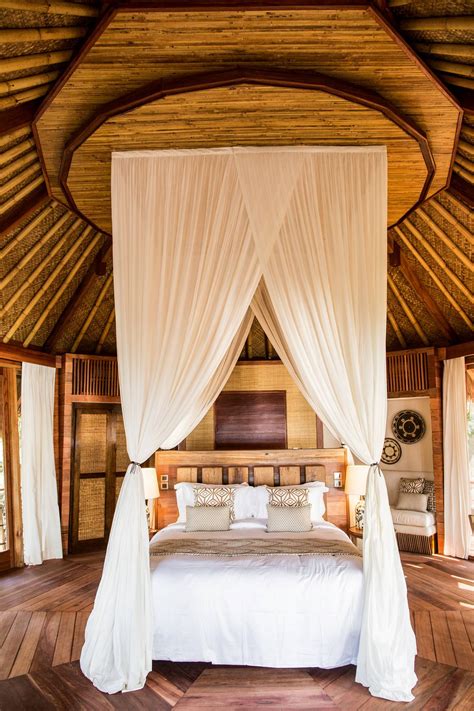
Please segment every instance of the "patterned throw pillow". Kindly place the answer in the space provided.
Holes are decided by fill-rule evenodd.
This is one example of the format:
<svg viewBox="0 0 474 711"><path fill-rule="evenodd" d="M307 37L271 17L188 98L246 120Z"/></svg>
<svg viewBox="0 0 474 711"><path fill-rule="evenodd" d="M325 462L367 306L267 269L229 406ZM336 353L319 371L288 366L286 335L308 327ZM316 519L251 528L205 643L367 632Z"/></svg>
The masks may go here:
<svg viewBox="0 0 474 711"><path fill-rule="evenodd" d="M306 532L312 530L311 515L311 504L306 505L292 506L267 505L267 510L268 514L267 521L267 532Z"/></svg>
<svg viewBox="0 0 474 711"><path fill-rule="evenodd" d="M425 480L424 486L423 493L428 495L428 499L427 510L434 513L436 512L435 494L434 485L434 481L430 480Z"/></svg>
<svg viewBox="0 0 474 711"><path fill-rule="evenodd" d="M303 488L270 487L266 487L269 494L269 505L280 507L300 507L308 504L308 490Z"/></svg>
<svg viewBox="0 0 474 711"><path fill-rule="evenodd" d="M230 521L233 521L235 517L234 508L234 489L229 487L223 487L216 486L212 488L195 486L194 489L194 503L196 507L209 506L227 506L230 511Z"/></svg>
<svg viewBox="0 0 474 711"><path fill-rule="evenodd" d="M227 506L198 506L192 507L188 506L186 509L186 523L185 528L186 532L207 531L220 531L229 530L230 520L230 508Z"/></svg>
<svg viewBox="0 0 474 711"><path fill-rule="evenodd" d="M400 478L399 493L416 493L420 494L423 493L425 483L425 479L421 477L416 478Z"/></svg>

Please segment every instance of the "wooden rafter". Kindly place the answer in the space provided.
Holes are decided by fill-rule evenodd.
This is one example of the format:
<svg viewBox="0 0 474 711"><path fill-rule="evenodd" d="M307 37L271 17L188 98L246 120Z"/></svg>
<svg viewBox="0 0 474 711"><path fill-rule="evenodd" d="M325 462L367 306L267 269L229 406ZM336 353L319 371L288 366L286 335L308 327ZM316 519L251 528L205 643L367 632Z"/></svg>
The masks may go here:
<svg viewBox="0 0 474 711"><path fill-rule="evenodd" d="M72 49L60 51L48 52L30 55L25 55L14 57L0 58L0 74L25 70L26 69L33 69L65 63L69 61L73 53Z"/></svg>
<svg viewBox="0 0 474 711"><path fill-rule="evenodd" d="M19 107L23 103L35 103L35 110L38 106L38 102L34 100L41 98L49 91L50 86L49 82L33 88L16 93L1 97L0 98L0 109L2 112L7 109Z"/></svg>
<svg viewBox="0 0 474 711"><path fill-rule="evenodd" d="M0 148L22 136L30 134L30 126L33 120L38 104L36 100L31 102L5 110L0 113Z"/></svg>
<svg viewBox="0 0 474 711"><path fill-rule="evenodd" d="M429 214L424 211L423 209L419 208L416 214L422 218L422 219L439 238L468 269L472 269L472 263L470 259L452 240L432 219Z"/></svg>
<svg viewBox="0 0 474 711"><path fill-rule="evenodd" d="M29 0L0 0L0 9L33 12L44 14L57 14L65 16L86 17L95 17L99 14L97 8L93 5L68 2L63 2L59 0L37 0L33 3Z"/></svg>
<svg viewBox="0 0 474 711"><path fill-rule="evenodd" d="M21 169L25 168L38 161L36 150L33 147L33 149L13 160L6 165L0 169L0 180L3 180L17 171Z"/></svg>
<svg viewBox="0 0 474 711"><path fill-rule="evenodd" d="M2 343L0 341L0 358L17 362L29 362L59 368L61 367L61 358L43 352L30 349L26 349L20 346Z"/></svg>
<svg viewBox="0 0 474 711"><path fill-rule="evenodd" d="M53 210L56 205L57 204L53 202L48 205L32 220L14 237L10 240L0 252L0 260L6 257L9 252L14 248L38 226Z"/></svg>
<svg viewBox="0 0 474 711"><path fill-rule="evenodd" d="M79 26L70 26L66 27L52 27L19 29L0 29L0 44L12 44L48 41L57 41L81 38L87 33L87 27Z"/></svg>
<svg viewBox="0 0 474 711"><path fill-rule="evenodd" d="M54 351L57 342L64 332L72 316L81 303L84 296L89 290L93 282L96 278L101 265L104 264L111 251L112 245L112 240L108 237L105 241L98 254L82 279L55 324L45 343L46 350Z"/></svg>
<svg viewBox="0 0 474 711"><path fill-rule="evenodd" d="M30 149L35 147L34 141L31 135L29 135L29 129L22 129L22 133L26 134L27 138L6 151L0 154L0 166L3 166L7 164Z"/></svg>
<svg viewBox="0 0 474 711"><path fill-rule="evenodd" d="M71 213L65 212L52 226L26 253L6 275L2 281L1 286L2 289L6 287L27 265L44 245L48 243L51 238L56 234L71 217ZM61 248L71 231L70 229L65 234L58 245L55 245L54 250L54 254ZM80 222L78 219L75 224L79 226ZM54 256L50 251L50 256Z"/></svg>
<svg viewBox="0 0 474 711"><path fill-rule="evenodd" d="M4 81L0 81L0 95L10 94L19 91L50 83L56 80L60 72L56 70L54 71L41 73Z"/></svg>
<svg viewBox="0 0 474 711"><path fill-rule="evenodd" d="M432 206L466 239L470 242L471 245L474 245L474 237L471 231L466 228L459 220L436 199L428 203ZM446 195L449 201L454 203L454 206L461 208L472 220L472 214L470 214L464 204L458 200L447 191Z"/></svg>
<svg viewBox="0 0 474 711"><path fill-rule="evenodd" d="M0 211L0 233L6 233L13 229L19 224L25 221L29 216L43 205L49 198L42 176L26 186L13 197L8 203L8 209L2 216Z"/></svg>
<svg viewBox="0 0 474 711"><path fill-rule="evenodd" d="M409 220L405 220L404 225L430 255L437 266L441 268L446 275L461 292L466 298L472 301L472 293L439 255L436 251L420 231Z"/></svg>
<svg viewBox="0 0 474 711"><path fill-rule="evenodd" d="M41 168L38 162L23 170L15 176L0 186L0 197L5 196L23 182L36 175ZM41 180L43 180L43 176L41 174ZM2 208L4 207L2 204Z"/></svg>
<svg viewBox="0 0 474 711"><path fill-rule="evenodd" d="M3 316L8 310L18 299L28 287L32 285L41 272L46 268L50 261L60 250L65 244L67 240L75 229L81 225L82 221L78 218L60 239L48 254L46 259L41 261L33 271L12 295L1 311ZM59 263L63 267L67 260L66 256L72 254L79 247L90 232L92 228L87 227L82 233ZM9 333L9 338L4 341L10 340L13 333ZM22 314L18 317L21 319L20 323L23 321Z"/></svg>
<svg viewBox="0 0 474 711"><path fill-rule="evenodd" d="M471 61L474 57L474 46L470 44L465 44L429 42L418 42L414 45L418 52L427 55L442 56L456 58L461 57Z"/></svg>
<svg viewBox="0 0 474 711"><path fill-rule="evenodd" d="M93 306L88 315L74 341L71 352L75 353L82 339L90 325L106 295L112 282L113 275L110 273L103 285L95 301Z"/></svg>
<svg viewBox="0 0 474 711"><path fill-rule="evenodd" d="M470 318L450 293L436 274L424 259L419 253L411 242L399 228L395 227L395 231L402 242L412 253L417 260L430 276L433 281L451 305L465 322L471 330L474 330L474 326Z"/></svg>
<svg viewBox="0 0 474 711"><path fill-rule="evenodd" d="M429 345L429 341L427 337L406 301L389 273L387 276L389 286L396 299L419 337L425 345Z"/></svg>
<svg viewBox="0 0 474 711"><path fill-rule="evenodd" d="M115 309L113 305L105 325L98 344L96 348L96 354L100 354L106 339L109 333L115 317Z"/></svg>
<svg viewBox="0 0 474 711"><path fill-rule="evenodd" d="M43 310L41 315L36 322L34 327L24 342L24 347L28 346L46 319L52 309L59 300L64 292L71 282L90 254L97 245L102 237L101 233L97 233L68 273L67 277L63 282L61 286ZM85 229L91 230L92 228L89 227Z"/></svg>
<svg viewBox="0 0 474 711"><path fill-rule="evenodd" d="M402 348L407 349L407 344L390 308L387 306L387 316L390 323Z"/></svg>

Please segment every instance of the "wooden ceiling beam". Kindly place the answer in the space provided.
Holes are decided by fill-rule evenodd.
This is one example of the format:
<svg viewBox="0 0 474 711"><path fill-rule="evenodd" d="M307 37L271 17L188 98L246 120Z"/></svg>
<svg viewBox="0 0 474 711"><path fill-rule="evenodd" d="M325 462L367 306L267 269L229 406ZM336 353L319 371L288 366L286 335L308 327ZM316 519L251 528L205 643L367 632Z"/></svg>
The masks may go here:
<svg viewBox="0 0 474 711"><path fill-rule="evenodd" d="M46 202L50 199L41 176L31 190L31 184L27 185L22 191L15 196L17 199L12 201L12 205L8 212L0 217L0 234L5 234L9 232L26 219ZM21 199L18 198L21 193Z"/></svg>
<svg viewBox="0 0 474 711"><path fill-rule="evenodd" d="M80 305L84 296L89 290L99 271L112 251L112 242L111 238L107 236L99 252L75 290L58 319L54 327L46 340L45 345L46 350L53 352L59 339L63 334L72 316Z"/></svg>
<svg viewBox="0 0 474 711"><path fill-rule="evenodd" d="M21 362L25 362L43 365L57 368L61 368L61 358L44 352L33 349L28 349L18 345L8 344L0 342L0 358L1 358L19 363Z"/></svg>
<svg viewBox="0 0 474 711"><path fill-rule="evenodd" d="M25 340L23 345L28 346L46 319L53 308L59 300L66 289L72 281L79 270L90 254L97 245L102 237L101 233L96 233L96 234L70 270L69 270L66 278L50 300L47 305L43 310L40 317L37 320L34 327ZM89 230L93 228L87 227L86 230Z"/></svg>
<svg viewBox="0 0 474 711"><path fill-rule="evenodd" d="M392 312L388 306L387 309L387 316L390 323L402 348L407 349L407 344L401 331L394 317Z"/></svg>
<svg viewBox="0 0 474 711"><path fill-rule="evenodd" d="M389 286L396 299L410 322L418 336L426 346L430 345L427 337L415 316L389 273L387 276Z"/></svg>
<svg viewBox="0 0 474 711"><path fill-rule="evenodd" d="M113 276L111 272L103 284L91 310L88 315L74 341L71 352L75 353L89 327L108 291L112 281Z"/></svg>
<svg viewBox="0 0 474 711"><path fill-rule="evenodd" d="M33 3L29 0L0 0L0 9L5 10L10 10L25 11L31 13L48 14L50 15L57 14L65 16L84 17L96 17L98 14L98 10L94 5L66 2L58 0L37 0Z"/></svg>
<svg viewBox="0 0 474 711"><path fill-rule="evenodd" d="M416 274L411 267L403 251L401 251L400 258L400 269L403 275L425 306L428 313L434 321L441 332L449 342L455 341L458 336L436 302L423 285Z"/></svg>
<svg viewBox="0 0 474 711"><path fill-rule="evenodd" d="M445 351L443 354L443 360L474 355L474 342L472 339L471 341L446 347Z"/></svg>
<svg viewBox="0 0 474 711"><path fill-rule="evenodd" d="M394 230L403 244L410 250L413 255L430 276L434 283L443 294L447 300L472 331L474 329L474 324L466 313L446 288L443 283L429 265L419 253L399 227L395 227Z"/></svg>
<svg viewBox="0 0 474 711"><path fill-rule="evenodd" d="M96 354L100 354L106 339L109 333L115 317L115 309L113 305L109 315L102 333L98 344L95 350Z"/></svg>

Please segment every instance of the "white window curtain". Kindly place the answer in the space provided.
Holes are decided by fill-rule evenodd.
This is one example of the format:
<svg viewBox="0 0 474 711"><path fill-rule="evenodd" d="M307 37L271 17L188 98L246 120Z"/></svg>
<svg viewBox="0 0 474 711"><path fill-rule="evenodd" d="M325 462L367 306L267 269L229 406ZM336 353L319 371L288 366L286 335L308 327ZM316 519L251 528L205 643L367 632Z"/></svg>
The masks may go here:
<svg viewBox="0 0 474 711"><path fill-rule="evenodd" d="M464 357L444 361L443 387L443 440L444 462L444 520L445 530L444 551L446 555L462 558L468 558L470 549L471 529L469 518L470 510L469 461L468 453L466 377Z"/></svg>
<svg viewBox="0 0 474 711"><path fill-rule="evenodd" d="M192 152L171 152L161 153L142 152L112 155L113 255L119 377L128 453L133 464L128 467L114 517L102 578L86 630L86 638L81 657L81 668L99 689L110 693L141 688L151 667L151 642L152 618L147 527L140 465L159 448L171 448L186 437L216 398L237 359L250 325L249 306L261 274L231 152L216 153L210 156Z"/></svg>
<svg viewBox="0 0 474 711"><path fill-rule="evenodd" d="M26 565L37 565L48 559L63 558L54 453L53 427L55 378L56 372L54 368L23 362L21 385L21 476L24 558Z"/></svg>
<svg viewBox="0 0 474 711"><path fill-rule="evenodd" d="M372 465L368 478L364 536L365 600L356 680L368 687L372 695L396 701L410 701L416 680L414 669L416 645L410 621L405 582L391 517L385 481L378 466L384 439L386 416L385 334L386 310L386 150L349 151L311 153L306 156L273 249L263 268L264 279L252 303L255 314L306 398L334 435L346 443L362 462Z"/></svg>

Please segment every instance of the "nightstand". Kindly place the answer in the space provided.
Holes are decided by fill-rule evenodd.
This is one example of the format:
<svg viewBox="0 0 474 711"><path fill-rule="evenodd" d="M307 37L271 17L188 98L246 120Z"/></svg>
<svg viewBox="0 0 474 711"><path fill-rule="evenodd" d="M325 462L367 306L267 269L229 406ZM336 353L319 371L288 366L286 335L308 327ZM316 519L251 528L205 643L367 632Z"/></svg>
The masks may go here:
<svg viewBox="0 0 474 711"><path fill-rule="evenodd" d="M350 527L348 530L348 534L354 544L354 545L358 546L358 539L362 540L363 538L363 529L361 529L354 527Z"/></svg>

